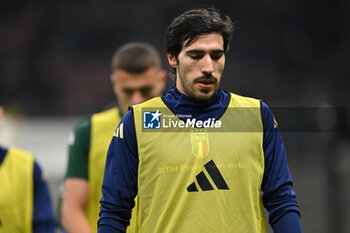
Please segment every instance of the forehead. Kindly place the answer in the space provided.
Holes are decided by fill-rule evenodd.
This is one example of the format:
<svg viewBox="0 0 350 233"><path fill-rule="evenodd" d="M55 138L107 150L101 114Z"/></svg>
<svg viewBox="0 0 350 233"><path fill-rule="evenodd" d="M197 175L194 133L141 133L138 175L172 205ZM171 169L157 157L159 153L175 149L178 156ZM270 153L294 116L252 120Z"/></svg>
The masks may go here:
<svg viewBox="0 0 350 233"><path fill-rule="evenodd" d="M118 86L122 88L125 87L138 87L144 85L154 85L156 82L156 75L158 71L158 69L154 67L152 67L141 73L131 73L124 70L118 70L114 73L117 75L118 85Z"/></svg>
<svg viewBox="0 0 350 233"><path fill-rule="evenodd" d="M207 51L214 50L223 50L224 44L222 35L218 33L211 33L209 34L200 35L188 46L186 46L186 44L188 40L184 42L183 46L182 51L187 52L185 51L196 50L209 50Z"/></svg>

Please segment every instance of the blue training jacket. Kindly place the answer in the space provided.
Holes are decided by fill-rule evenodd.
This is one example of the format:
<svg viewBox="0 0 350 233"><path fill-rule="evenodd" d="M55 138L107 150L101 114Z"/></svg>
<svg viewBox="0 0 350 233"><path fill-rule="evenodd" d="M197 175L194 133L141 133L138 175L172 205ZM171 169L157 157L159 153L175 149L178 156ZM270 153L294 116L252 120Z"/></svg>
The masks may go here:
<svg viewBox="0 0 350 233"><path fill-rule="evenodd" d="M100 219L98 223L98 233L124 232L129 222L137 190L138 154L136 137L132 110L129 110L124 116L119 124L124 124L124 137L123 141L113 136L107 155L104 179L102 189L103 196L101 202ZM302 231L299 216L300 215L296 199L295 193L292 188L292 180L287 163L285 147L278 127L274 127L274 118L272 113L266 104L261 101L261 109L264 131L263 144L265 163L265 168L262 186L264 207L269 211L269 221L275 233L301 233ZM181 94L175 86L161 98L166 104L175 114L190 115L198 120L205 120L211 118L216 118L222 115L228 106L230 99L230 94L219 88L212 98L207 101L198 101L191 97Z"/></svg>

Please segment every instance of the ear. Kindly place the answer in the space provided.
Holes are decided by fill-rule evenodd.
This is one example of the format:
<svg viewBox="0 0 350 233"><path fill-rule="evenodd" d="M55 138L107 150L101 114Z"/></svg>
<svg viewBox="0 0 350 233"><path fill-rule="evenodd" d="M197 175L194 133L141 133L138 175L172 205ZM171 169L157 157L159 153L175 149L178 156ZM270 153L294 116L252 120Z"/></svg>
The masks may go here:
<svg viewBox="0 0 350 233"><path fill-rule="evenodd" d="M177 61L176 57L175 56L168 53L165 55L167 55L168 61L170 65L171 66L176 69L178 64Z"/></svg>
<svg viewBox="0 0 350 233"><path fill-rule="evenodd" d="M160 75L160 79L162 82L166 82L167 78L167 74L165 70L160 70L159 75Z"/></svg>
<svg viewBox="0 0 350 233"><path fill-rule="evenodd" d="M110 82L111 80L112 85L116 85L118 81L118 72L114 71L116 72L111 73L110 78Z"/></svg>
<svg viewBox="0 0 350 233"><path fill-rule="evenodd" d="M111 72L110 79L112 88L115 95L118 96L119 93L118 88L117 76L117 72L113 72L112 74Z"/></svg>

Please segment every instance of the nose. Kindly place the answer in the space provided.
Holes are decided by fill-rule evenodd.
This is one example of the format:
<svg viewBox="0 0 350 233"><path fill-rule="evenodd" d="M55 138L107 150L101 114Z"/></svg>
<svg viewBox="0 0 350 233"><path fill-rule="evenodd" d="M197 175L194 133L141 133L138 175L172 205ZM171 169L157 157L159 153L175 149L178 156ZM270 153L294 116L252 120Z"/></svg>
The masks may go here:
<svg viewBox="0 0 350 233"><path fill-rule="evenodd" d="M214 66L212 58L208 55L205 55L207 56L203 57L202 61L202 65L201 70L203 73L212 73L216 70L214 70Z"/></svg>
<svg viewBox="0 0 350 233"><path fill-rule="evenodd" d="M141 103L145 101L146 100L144 95L141 95L143 94L139 91L135 91L131 97L131 104L133 105Z"/></svg>

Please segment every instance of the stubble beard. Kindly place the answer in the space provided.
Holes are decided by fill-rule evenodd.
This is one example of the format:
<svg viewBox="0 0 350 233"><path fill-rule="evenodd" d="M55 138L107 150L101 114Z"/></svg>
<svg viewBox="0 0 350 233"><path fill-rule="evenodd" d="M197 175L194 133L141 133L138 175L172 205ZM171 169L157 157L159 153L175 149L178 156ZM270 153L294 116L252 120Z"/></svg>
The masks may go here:
<svg viewBox="0 0 350 233"><path fill-rule="evenodd" d="M182 75L180 68L177 71L179 80L180 80L185 95L189 96L201 101L206 101L212 98L218 88L218 86L216 85L216 88L213 90L209 90L207 91L204 89L196 91L200 94L196 94L195 84L198 80L205 79L209 79L209 78L214 80L216 84L218 83L217 78L211 75L207 77L204 76L194 79L192 83L186 78L185 79L185 75ZM204 95L200 95L201 92ZM210 94L208 93L213 92Z"/></svg>

